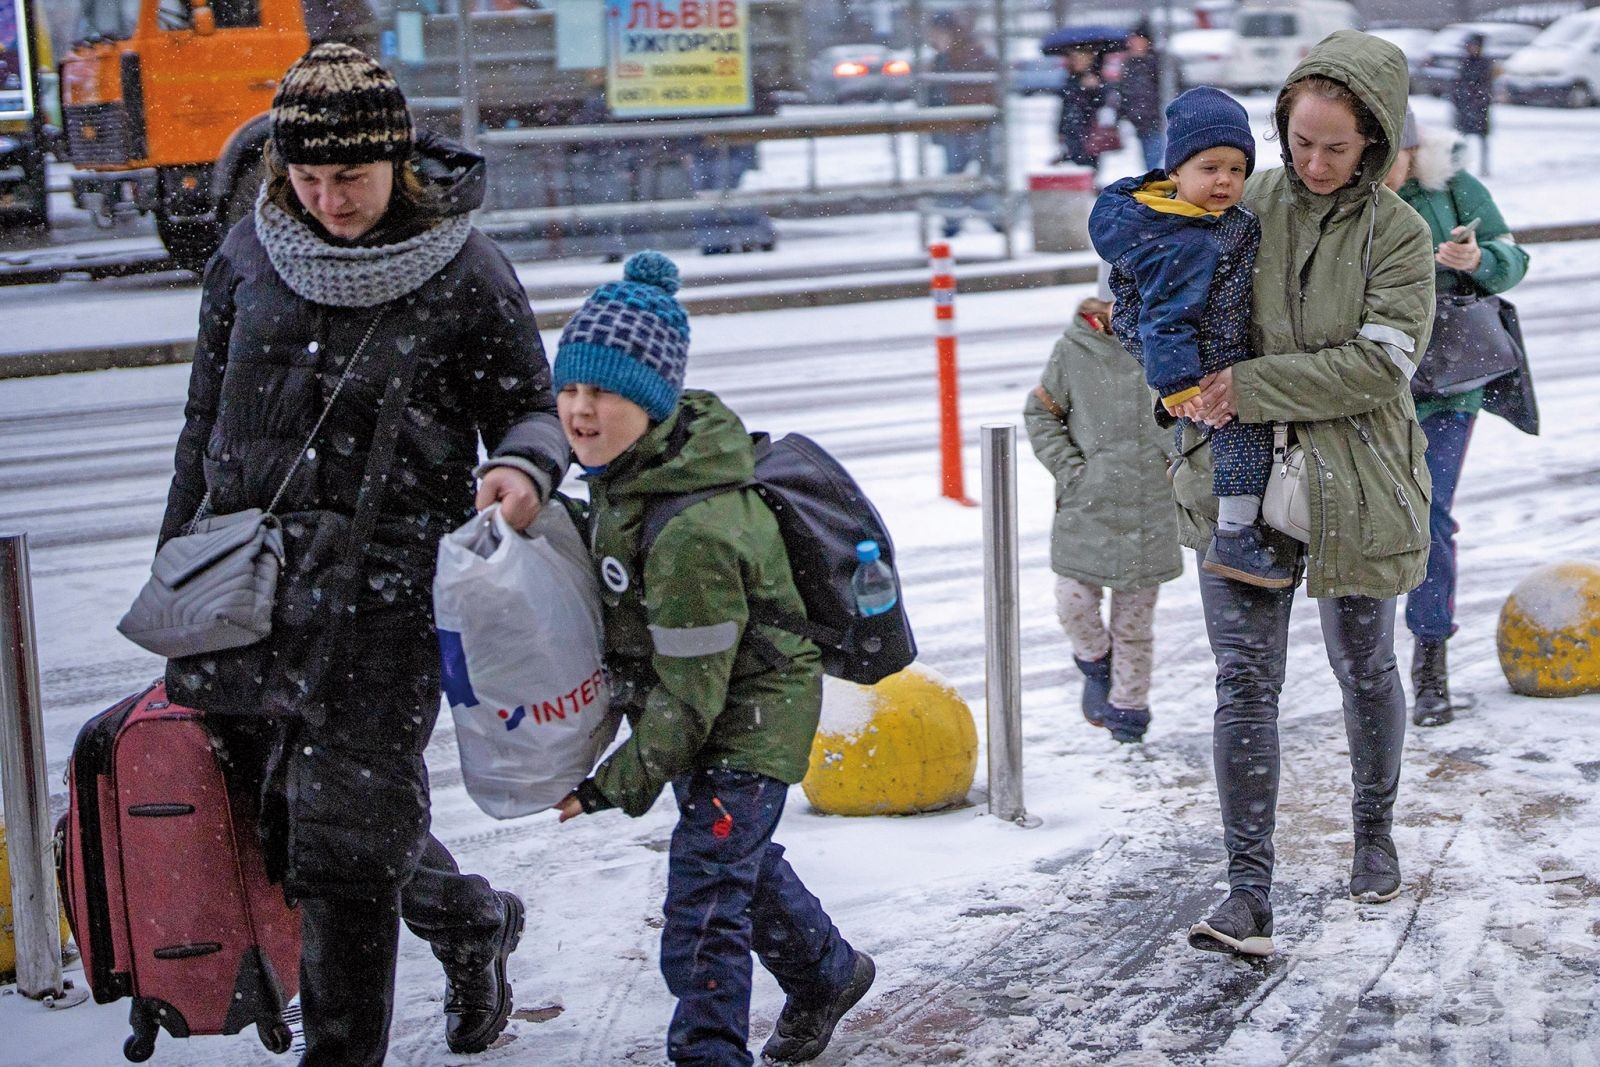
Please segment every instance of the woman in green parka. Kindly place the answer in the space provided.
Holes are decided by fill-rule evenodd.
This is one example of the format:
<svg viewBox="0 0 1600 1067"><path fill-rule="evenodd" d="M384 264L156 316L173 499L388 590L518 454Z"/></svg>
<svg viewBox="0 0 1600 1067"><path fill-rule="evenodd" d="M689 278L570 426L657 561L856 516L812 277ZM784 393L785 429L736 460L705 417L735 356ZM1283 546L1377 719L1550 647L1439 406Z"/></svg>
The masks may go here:
<svg viewBox="0 0 1600 1067"><path fill-rule="evenodd" d="M1262 221L1252 308L1252 357L1203 382L1200 419L1213 426L1237 420L1287 424L1308 458L1311 529L1304 559L1309 595L1318 599L1329 662L1340 685L1352 768L1354 843L1348 893L1357 902L1382 902L1397 896L1402 885L1391 828L1406 720L1405 697L1393 650L1395 598L1421 582L1427 561L1430 481L1408 382L1430 335L1434 306L1432 245L1423 220L1383 184L1400 143L1409 85L1404 55L1391 44L1355 31L1337 31L1316 46L1291 74L1273 111L1285 167L1256 173L1247 184L1244 204ZM1189 930L1190 945L1212 951L1264 956L1274 951L1270 898L1279 763L1277 717L1285 671L1292 590L1264 590L1201 572L1202 601L1217 668L1214 752L1231 894L1215 913ZM1217 516L1208 448L1200 446L1174 476L1181 541L1203 552ZM1183 448L1199 446L1199 432L1189 426Z"/></svg>
<svg viewBox="0 0 1600 1067"><path fill-rule="evenodd" d="M1437 293L1498 294L1517 284L1527 272L1528 254L1514 239L1486 187L1459 165L1459 142L1448 132L1422 129L1408 110L1401 149L1384 183L1424 218L1435 250L1435 281ZM1484 386L1443 397L1414 391L1418 420L1427 436L1427 459L1434 490L1430 511L1431 548L1425 580L1406 597L1406 625L1416 639L1411 670L1413 685L1412 722L1419 726L1443 725L1453 719L1447 676L1446 641L1455 632L1456 524L1450 512L1477 413L1485 408ZM1534 432L1524 420L1513 420L1520 428Z"/></svg>

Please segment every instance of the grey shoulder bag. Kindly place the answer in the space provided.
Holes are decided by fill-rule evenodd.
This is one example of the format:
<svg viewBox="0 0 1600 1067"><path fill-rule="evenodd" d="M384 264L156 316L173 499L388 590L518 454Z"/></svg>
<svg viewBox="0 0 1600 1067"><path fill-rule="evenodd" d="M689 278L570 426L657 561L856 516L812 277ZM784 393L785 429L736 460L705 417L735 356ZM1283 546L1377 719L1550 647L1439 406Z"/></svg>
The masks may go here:
<svg viewBox="0 0 1600 1067"><path fill-rule="evenodd" d="M1289 426L1283 423L1273 424L1272 464L1261 506L1261 518L1267 525L1303 543L1310 542L1309 487L1309 472L1306 466L1303 448L1298 442L1291 447L1288 442Z"/></svg>
<svg viewBox="0 0 1600 1067"><path fill-rule="evenodd" d="M376 329L382 314L374 318L342 373L322 411L266 509L253 508L218 516L206 516L211 494L205 496L185 533L171 538L157 550L150 577L116 628L141 648L170 659L245 647L265 639L271 632L278 580L285 559L283 531L274 512Z"/></svg>

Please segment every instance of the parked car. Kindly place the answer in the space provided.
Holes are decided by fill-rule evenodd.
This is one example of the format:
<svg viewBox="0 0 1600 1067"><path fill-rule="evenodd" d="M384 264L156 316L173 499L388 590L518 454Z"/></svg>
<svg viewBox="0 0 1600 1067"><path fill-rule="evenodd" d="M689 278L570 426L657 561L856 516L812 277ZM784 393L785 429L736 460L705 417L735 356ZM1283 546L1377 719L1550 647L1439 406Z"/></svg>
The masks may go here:
<svg viewBox="0 0 1600 1067"><path fill-rule="evenodd" d="M1600 100L1600 9L1567 15L1551 24L1529 44L1511 55L1504 64L1498 88L1508 103L1555 103L1570 107L1588 107Z"/></svg>
<svg viewBox="0 0 1600 1067"><path fill-rule="evenodd" d="M1409 72L1413 82L1413 91L1417 91L1416 82L1427 59L1429 46L1436 34L1435 30L1419 27L1391 27L1367 30L1372 35L1388 41L1400 48L1406 58Z"/></svg>
<svg viewBox="0 0 1600 1067"><path fill-rule="evenodd" d="M1460 63L1465 51L1465 41L1475 33L1484 36L1483 54L1498 63L1504 61L1514 52L1532 42L1541 33L1536 27L1524 24L1491 21L1453 23L1438 31L1428 46L1428 56L1421 70L1412 76L1412 93L1428 93L1435 96L1447 96L1456 78Z"/></svg>
<svg viewBox="0 0 1600 1067"><path fill-rule="evenodd" d="M1008 41L1010 88L1012 92L1027 95L1059 92L1065 81L1064 57L1057 55L1045 55L1040 52L1040 42L1037 38L1015 37Z"/></svg>
<svg viewBox="0 0 1600 1067"><path fill-rule="evenodd" d="M1177 62L1177 74L1180 91L1203 85L1217 86L1223 83L1234 50L1235 34L1231 29L1212 28L1181 31L1173 36L1169 49Z"/></svg>
<svg viewBox="0 0 1600 1067"><path fill-rule="evenodd" d="M814 103L879 102L910 99L914 91L911 60L908 54L874 43L840 45L824 49L813 58L809 66L808 99Z"/></svg>
<svg viewBox="0 0 1600 1067"><path fill-rule="evenodd" d="M1276 89L1317 42L1336 30L1356 28L1358 20L1355 6L1342 0L1254 0L1239 7L1234 16L1235 44L1224 75L1223 87L1246 92Z"/></svg>

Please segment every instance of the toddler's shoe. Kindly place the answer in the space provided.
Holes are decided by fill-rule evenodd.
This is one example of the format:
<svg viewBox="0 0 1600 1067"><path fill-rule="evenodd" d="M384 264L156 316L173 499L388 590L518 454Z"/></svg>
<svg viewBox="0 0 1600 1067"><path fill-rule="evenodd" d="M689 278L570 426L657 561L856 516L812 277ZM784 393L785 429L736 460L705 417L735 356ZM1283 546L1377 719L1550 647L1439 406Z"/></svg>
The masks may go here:
<svg viewBox="0 0 1600 1067"><path fill-rule="evenodd" d="M1237 530L1226 531L1219 528L1213 538L1202 564L1205 571L1258 587L1273 589L1293 587L1297 580L1292 558L1288 563L1280 562L1276 551L1265 542L1259 527L1250 526Z"/></svg>

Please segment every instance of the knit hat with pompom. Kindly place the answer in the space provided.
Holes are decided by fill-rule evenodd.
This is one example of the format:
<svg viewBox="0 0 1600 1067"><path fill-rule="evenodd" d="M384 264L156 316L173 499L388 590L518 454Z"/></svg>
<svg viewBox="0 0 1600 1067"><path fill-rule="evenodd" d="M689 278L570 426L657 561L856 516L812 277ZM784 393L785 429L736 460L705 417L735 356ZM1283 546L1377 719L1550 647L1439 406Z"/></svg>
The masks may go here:
<svg viewBox="0 0 1600 1067"><path fill-rule="evenodd" d="M552 372L554 389L558 392L569 384L590 384L619 394L641 406L654 421L664 421L676 409L683 387L690 333L686 311L673 295L680 288L677 264L659 251L642 251L629 258L623 267L623 281L605 283L593 291L563 329Z"/></svg>

